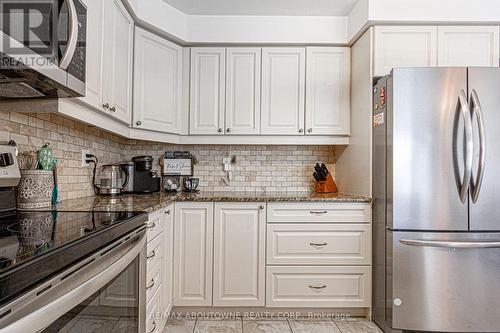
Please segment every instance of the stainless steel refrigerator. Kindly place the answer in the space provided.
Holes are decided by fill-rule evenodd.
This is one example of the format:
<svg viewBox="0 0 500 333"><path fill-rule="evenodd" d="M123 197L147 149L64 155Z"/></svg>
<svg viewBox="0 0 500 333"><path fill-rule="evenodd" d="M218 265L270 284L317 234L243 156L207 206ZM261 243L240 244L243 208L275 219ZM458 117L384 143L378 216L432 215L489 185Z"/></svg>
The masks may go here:
<svg viewBox="0 0 500 333"><path fill-rule="evenodd" d="M374 138L373 157L373 216L374 220L373 257L373 320L386 332L407 331L456 332L500 332L500 68L399 68L392 71L391 75L381 78L374 87L373 134Z"/></svg>

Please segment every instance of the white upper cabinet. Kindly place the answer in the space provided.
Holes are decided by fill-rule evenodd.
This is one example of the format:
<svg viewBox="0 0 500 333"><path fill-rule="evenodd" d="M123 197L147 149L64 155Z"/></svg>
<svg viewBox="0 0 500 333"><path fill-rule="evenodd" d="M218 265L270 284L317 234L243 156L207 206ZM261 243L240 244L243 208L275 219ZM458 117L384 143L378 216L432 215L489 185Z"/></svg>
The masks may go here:
<svg viewBox="0 0 500 333"><path fill-rule="evenodd" d="M307 47L306 74L306 103L305 126L307 135L348 135L350 131L349 125L350 113L350 49L346 47Z"/></svg>
<svg viewBox="0 0 500 333"><path fill-rule="evenodd" d="M247 135L256 134L260 134L260 97L261 93L260 89L261 85L261 48L227 48L226 85L226 106L225 110L226 130L226 134Z"/></svg>
<svg viewBox="0 0 500 333"><path fill-rule="evenodd" d="M265 242L266 234L265 203L215 203L214 235L213 306L265 306Z"/></svg>
<svg viewBox="0 0 500 333"><path fill-rule="evenodd" d="M262 94L261 133L271 135L302 135L304 131L304 108L305 86L305 48L279 47L274 48L263 48L262 53Z"/></svg>
<svg viewBox="0 0 500 333"><path fill-rule="evenodd" d="M374 76L383 76L389 73L393 67L434 67L437 63L436 49L437 43L437 27L433 26L376 26L374 30Z"/></svg>
<svg viewBox="0 0 500 333"><path fill-rule="evenodd" d="M140 28L136 28L135 39L134 80L133 126L137 128L179 134L181 130L182 92L182 47L179 46Z"/></svg>
<svg viewBox="0 0 500 333"><path fill-rule="evenodd" d="M191 48L190 108L190 134L203 134L207 135L224 134L224 128L225 84L225 48Z"/></svg>
<svg viewBox="0 0 500 333"><path fill-rule="evenodd" d="M85 4L87 8L87 13L88 17L92 17L92 24L87 25L86 61L86 92L85 96L80 98L80 100L96 108L101 109L102 107L103 82L102 78L103 64L103 44L104 22L103 18L104 14L104 2L101 0L86 0Z"/></svg>
<svg viewBox="0 0 500 333"><path fill-rule="evenodd" d="M440 26L438 29L438 66L474 66L499 67L499 26Z"/></svg>
<svg viewBox="0 0 500 333"><path fill-rule="evenodd" d="M118 0L108 0L104 1L104 33L103 80L105 87L103 94L103 102L105 111L110 111L110 114L119 120L130 124L132 108L132 80L133 58L133 37L134 24L133 20L122 3Z"/></svg>

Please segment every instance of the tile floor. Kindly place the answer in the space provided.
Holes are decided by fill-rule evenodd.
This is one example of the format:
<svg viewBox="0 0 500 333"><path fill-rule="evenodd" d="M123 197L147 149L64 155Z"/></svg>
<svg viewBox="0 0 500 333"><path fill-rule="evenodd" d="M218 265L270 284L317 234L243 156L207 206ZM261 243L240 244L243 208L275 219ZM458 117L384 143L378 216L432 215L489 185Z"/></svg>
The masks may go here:
<svg viewBox="0 0 500 333"><path fill-rule="evenodd" d="M163 333L382 333L375 324L365 319L357 318L342 320L331 320L327 319L315 320L306 319L258 320L248 320L244 319L228 320L211 320L197 319L199 320L170 319Z"/></svg>

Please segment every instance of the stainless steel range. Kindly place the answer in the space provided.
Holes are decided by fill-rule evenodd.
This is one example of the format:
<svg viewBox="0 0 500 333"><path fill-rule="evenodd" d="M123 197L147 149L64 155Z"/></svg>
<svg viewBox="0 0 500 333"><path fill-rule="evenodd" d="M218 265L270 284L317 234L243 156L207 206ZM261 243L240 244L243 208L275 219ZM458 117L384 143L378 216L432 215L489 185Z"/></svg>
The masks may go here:
<svg viewBox="0 0 500 333"><path fill-rule="evenodd" d="M394 69L390 75L379 80L374 89L373 136L374 254L373 313L375 322L386 332L409 331L454 332L500 332L500 176L500 68L401 68Z"/></svg>

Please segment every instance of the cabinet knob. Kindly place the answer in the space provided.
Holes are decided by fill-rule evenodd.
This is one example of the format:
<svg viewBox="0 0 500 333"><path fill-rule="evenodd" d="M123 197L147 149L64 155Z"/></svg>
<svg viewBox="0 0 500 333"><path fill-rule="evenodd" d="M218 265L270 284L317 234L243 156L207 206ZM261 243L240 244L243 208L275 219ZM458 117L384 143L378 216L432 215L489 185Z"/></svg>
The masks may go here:
<svg viewBox="0 0 500 333"><path fill-rule="evenodd" d="M216 131L219 133L222 133L223 129L222 131L222 128L220 128Z"/></svg>
<svg viewBox="0 0 500 333"><path fill-rule="evenodd" d="M301 127L298 131L299 133L303 133L304 131Z"/></svg>
<svg viewBox="0 0 500 333"><path fill-rule="evenodd" d="M309 133L310 133L314 130L311 128L310 128L306 131Z"/></svg>
<svg viewBox="0 0 500 333"><path fill-rule="evenodd" d="M109 109L110 106L109 103L106 103L102 105L104 109Z"/></svg>
<svg viewBox="0 0 500 333"><path fill-rule="evenodd" d="M141 121L137 121L136 124L138 126L139 126L143 123Z"/></svg>
<svg viewBox="0 0 500 333"><path fill-rule="evenodd" d="M115 112L116 110L115 106L111 107L110 110L111 112Z"/></svg>
<svg viewBox="0 0 500 333"><path fill-rule="evenodd" d="M227 131L229 134L231 132L231 128L227 128L226 132Z"/></svg>
<svg viewBox="0 0 500 333"><path fill-rule="evenodd" d="M170 210L166 210L165 213L165 214L170 215L171 211Z"/></svg>
<svg viewBox="0 0 500 333"><path fill-rule="evenodd" d="M259 208L260 209L262 210L266 207L264 205L260 205Z"/></svg>

